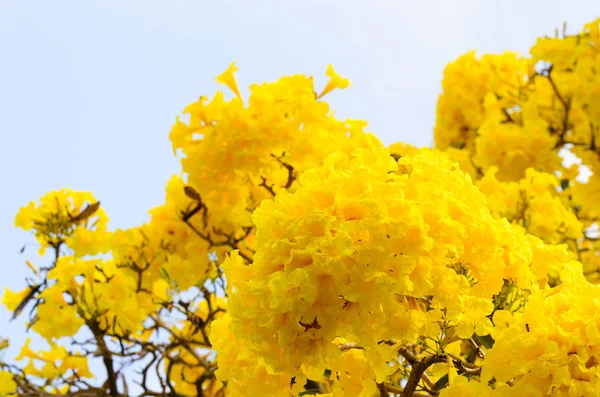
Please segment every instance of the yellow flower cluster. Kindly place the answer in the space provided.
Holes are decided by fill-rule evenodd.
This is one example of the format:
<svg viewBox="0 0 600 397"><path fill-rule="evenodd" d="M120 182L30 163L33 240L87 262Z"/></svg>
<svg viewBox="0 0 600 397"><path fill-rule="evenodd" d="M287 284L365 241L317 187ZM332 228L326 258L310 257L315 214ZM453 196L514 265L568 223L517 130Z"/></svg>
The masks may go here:
<svg viewBox="0 0 600 397"><path fill-rule="evenodd" d="M502 180L516 180L522 178L527 167L542 171L553 172L561 166L557 151L568 144L591 147L594 151L600 124L600 90L596 89L600 76L597 71L600 65L600 58L598 26L600 19L586 25L581 34L559 38L542 38L532 47L530 58L518 57L513 52L500 55L485 55L478 60L472 51L462 56L446 68L442 85L443 91L438 102L435 132L436 146L441 149L449 147L465 147L474 152L474 162L485 170L493 166L498 167L498 177Z"/></svg>
<svg viewBox="0 0 600 397"><path fill-rule="evenodd" d="M214 322L210 336L213 347L218 353L218 361L219 367L216 373L218 379L227 382L227 392L230 397L241 397L249 395L267 395L274 396L290 394L290 376L284 373L275 373L266 365L265 361L247 348L247 342L237 337L230 329L231 316L225 315ZM297 388L304 386L297 381L294 391L303 390Z"/></svg>
<svg viewBox="0 0 600 397"><path fill-rule="evenodd" d="M79 235L84 236L89 229L100 234L106 230L108 218L103 209L99 207L92 194L87 192L75 192L68 188L46 194L41 198L39 203L31 202L26 206L21 208L15 219L15 226L27 230L33 230L37 241L40 245L40 255L43 255L47 247L56 247L65 242L65 239ZM91 238L89 243L94 244Z"/></svg>
<svg viewBox="0 0 600 397"><path fill-rule="evenodd" d="M155 247L156 257L147 271L148 275L154 275L154 279L159 276L161 267L166 272L170 283L182 290L186 290L195 285L202 285L209 276L213 275L214 267L213 261L210 256L211 253L222 259L231 248L227 245L211 246L209 239L203 239L197 235L210 236L210 230L207 224L209 215L202 215L190 217L186 222L182 221L183 217L197 203L185 194L185 182L179 177L173 176L167 184L165 204L150 210L151 220L142 230L148 238L149 243Z"/></svg>
<svg viewBox="0 0 600 397"><path fill-rule="evenodd" d="M477 59L474 50L462 56L447 66L445 70L442 85L443 94L439 97L437 109L437 116L434 134L436 146L442 149L449 147L466 148L473 150L475 144L476 132L486 118L486 109L484 105L484 99L491 93L497 92L503 103L509 107L515 104L513 91L523 83L530 67L526 60L514 53L508 52L502 55L485 54L481 59Z"/></svg>
<svg viewBox="0 0 600 397"><path fill-rule="evenodd" d="M520 395L527 396L594 396L600 394L599 360L600 336L598 315L600 308L598 298L600 291L599 287L586 282L580 274L571 274L562 285L547 291L540 291L532 295L524 311L520 313L512 313L501 310L495 312L493 318L495 326L492 333L496 344L486 353L480 382L475 381L467 382L466 378L459 378L456 383L443 391L440 397L451 397L486 396L495 397ZM494 385L494 389L484 386L488 383Z"/></svg>
<svg viewBox="0 0 600 397"><path fill-rule="evenodd" d="M27 374L47 381L49 385L57 381L62 382L63 379L74 378L94 378L93 374L89 371L88 364L88 359L85 355L77 354L69 354L65 348L52 343L50 351L41 351L35 352L29 348L31 337L26 342L16 360L28 360L28 364L23 368Z"/></svg>
<svg viewBox="0 0 600 397"><path fill-rule="evenodd" d="M198 192L210 215L208 227L229 235L243 236L243 227L252 227L251 214L264 198L269 198L281 189L292 189L297 176L308 169L320 166L325 155L338 150L350 152L357 147L368 147L381 145L373 135L364 132L365 122L351 120L340 121L333 116L326 102L320 101L315 93L312 78L302 75L284 77L275 82L250 86L250 95L247 106L243 104L233 73L236 68L231 68L217 79L233 90L237 97L227 101L219 91L210 102L205 96L187 107L184 112L190 118L187 123L180 120L174 125L170 135L174 150L183 153L182 167L187 176L187 184ZM346 88L349 84L330 67L327 73L330 77L330 81L321 96L335 88Z"/></svg>
<svg viewBox="0 0 600 397"><path fill-rule="evenodd" d="M25 299L36 297L40 303L36 310L36 317L29 326L48 341L75 335L84 324L96 323L103 329L111 328L123 333L140 330L144 320L155 308L153 301L157 296L166 299L166 282L160 278L158 267L154 268L156 276L150 277L128 264L133 259L130 252L134 249L132 236L125 236L133 232L106 232L108 217L91 194L64 189L42 197L39 204L31 203L20 210L15 221L16 225L26 230L33 229L36 238L42 247L40 254L49 246L55 249L56 260L46 274L46 287L35 296L41 284L33 285L17 293L6 289L2 302L13 312ZM113 259L83 259L84 256L105 253L112 249ZM40 272L29 262L28 264L39 280ZM66 248L72 251L73 255L63 255Z"/></svg>
<svg viewBox="0 0 600 397"><path fill-rule="evenodd" d="M550 244L556 244L574 242L583 237L583 226L571 209L566 207L557 190L559 184L557 178L553 175L536 171L531 168L527 170L524 178L517 182L501 182L496 178L497 168L491 167L477 185L480 191L486 195L488 206L493 215L497 218L505 218L514 224L522 225L530 233Z"/></svg>
<svg viewBox="0 0 600 397"><path fill-rule="evenodd" d="M600 76L600 18L575 36L540 39L526 58L513 53L478 57L471 51L447 66L438 103L433 150L399 143L386 147L365 129L365 121L337 119L322 97L335 89L346 89L351 83L327 66L328 84L318 93L311 77L296 75L250 86L250 96L244 99L235 79L235 63L216 79L235 94L230 100L221 92L188 105L169 133L174 152L181 157L182 172L167 181L165 202L149 211L149 222L126 230L108 231L105 211L91 193L63 190L52 192L20 209L14 225L33 232L42 256L49 247L55 256L49 265L38 259L25 262L33 274L23 291L6 290L1 301L16 316L31 306L28 327L49 342L50 350L34 352L26 343L17 359L26 361L21 369L0 360L0 397L29 393L37 395L99 392L85 380L91 378L87 358L99 357L106 368L100 395L128 394L125 368L136 368L136 381L147 395L238 397L250 395L285 396L369 397L394 395L457 396L599 396L600 287L588 281L600 281L600 244L598 236L600 185ZM579 159L573 167L562 164L567 152ZM76 341L88 355L72 352L68 343ZM156 389L148 380L151 372L160 378ZM579 176L587 168L593 173L587 182Z"/></svg>
<svg viewBox="0 0 600 397"><path fill-rule="evenodd" d="M593 173L586 182L578 181L570 178L571 183L566 192L571 195L572 200L572 204L577 210L578 216L586 222L586 226L592 225L595 220L600 219L600 209L598 205L600 198L600 156L597 154L599 149L592 151L577 146L572 150Z"/></svg>
<svg viewBox="0 0 600 397"><path fill-rule="evenodd" d="M328 156L323 167L305 172L295 193L281 192L271 201L264 201L252 216L257 226L256 244L259 248L250 267L235 252L223 265L228 283L228 314L235 339L244 341L250 351L276 373L295 377L306 376L305 366L321 372L333 368L343 353L334 342L338 337L360 346L377 382L382 382L394 372L393 359L401 343L413 343L419 336L438 337L450 327L461 338L489 334L493 326L488 317L495 308L491 298L500 292L505 282L533 292L554 261L558 268L566 253L559 249L554 260L539 240L532 240L503 220L495 220L487 209L485 198L455 164L433 151L423 150L413 156L402 157L396 165L388 149L360 150L351 155L341 153ZM245 387L254 381L252 375L245 377L247 361L243 357L227 367L239 374L234 380ZM431 302L425 310L414 301L427 296ZM393 347L380 342L394 340ZM365 385L365 397L373 389ZM289 386L274 395L284 395Z"/></svg>
<svg viewBox="0 0 600 397"><path fill-rule="evenodd" d="M468 174L474 181L480 176L479 171L474 165L472 161L471 154L467 149L458 149L453 147L449 147L442 151L438 149L433 149L438 156L446 158L453 162L458 164L460 170ZM422 149L412 145L400 142L389 145L390 154L395 158L400 158L404 156L413 156L419 153Z"/></svg>
<svg viewBox="0 0 600 397"><path fill-rule="evenodd" d="M158 336L157 329L168 330L174 345L162 362L178 392L192 394L197 388L196 382L205 378L204 395L220 395L223 384L215 379L208 357L195 351L199 347L209 349L213 344L208 339L212 324L226 308L225 301L213 302L209 310L201 303L195 311L185 304L176 307L170 301L186 291L202 289L206 282L213 282L222 272L218 267L232 249L238 249L245 262L250 262L255 250L255 230L250 216L260 202L284 190L294 190L298 179L305 170L320 166L328 153L339 151L349 154L357 148L382 147L381 143L371 134L364 132L365 122L353 120L339 121L320 98L333 90L347 88L350 81L338 75L329 65L325 74L331 79L319 95L314 90L311 77L299 75L282 78L276 82L252 86L247 107L243 101L233 73L238 69L233 65L216 79L230 88L237 97L227 101L219 91L208 104L205 97L185 108L188 123L177 120L170 135L174 150L182 153L183 176L175 176L167 183L165 203L149 211L151 220L142 226L113 232L106 231L108 217L91 194L64 189L49 194L21 209L14 224L25 230L32 230L41 246L40 256L48 246L54 248L55 260L51 266L38 269L29 261L25 261L40 282L15 293L7 289L2 302L17 315L31 301L35 302L35 314L29 326L52 344L59 338L72 337L84 327L91 331L97 340L109 335L123 343L144 343ZM170 320L159 322L163 308L187 316L182 327ZM149 327L148 321L157 323Z"/></svg>
<svg viewBox="0 0 600 397"><path fill-rule="evenodd" d="M600 252L594 232L600 215L597 203L600 198L600 104L600 46L600 18L588 24L579 34L540 38L530 51L530 57L523 57L510 53L477 57L471 51L446 67L442 84L443 92L439 97L435 130L436 147L441 150L465 151L471 162L460 161L461 168L476 179L483 177L478 186L485 192L494 214L523 225L528 232L550 243L568 243L572 257L582 261L589 280L596 282L600 281ZM548 185L553 192L526 191L525 187L533 172L547 173L549 180L555 175L559 178ZM587 180L580 178L580 172L589 170L592 174Z"/></svg>
<svg viewBox="0 0 600 397"><path fill-rule="evenodd" d="M208 374L206 369L201 362L208 362L212 354L210 347L214 347L216 338L207 339L215 323L216 325L227 308L227 301L222 298L216 298L212 294L208 300L204 300L196 307L192 309L193 314L186 319L178 322L171 329L171 339L175 342L182 338L192 341L197 348L192 350L181 347L174 349L177 354L176 359L164 361L166 370L171 373L171 381L175 383L175 391L184 395L195 395L197 391L196 382L203 377L207 377L207 384L203 385L203 396L217 396L224 387L223 383ZM197 326L198 321L205 325L199 333ZM240 348L232 344L232 340L228 340L227 345L231 344L233 348ZM227 390L230 396L231 390Z"/></svg>

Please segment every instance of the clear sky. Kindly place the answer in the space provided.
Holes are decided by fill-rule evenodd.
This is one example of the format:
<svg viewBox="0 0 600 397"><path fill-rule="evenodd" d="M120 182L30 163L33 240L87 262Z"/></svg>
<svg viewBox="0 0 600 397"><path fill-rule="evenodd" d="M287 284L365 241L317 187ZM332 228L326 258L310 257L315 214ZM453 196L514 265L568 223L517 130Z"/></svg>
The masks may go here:
<svg viewBox="0 0 600 397"><path fill-rule="evenodd" d="M401 141L419 145L431 145L436 101L445 64L472 48L484 52L518 51L525 53L539 35L550 34L566 20L569 32L579 31L584 24L600 16L600 1L519 0L356 1L352 0L249 1L157 0L0 0L0 242L0 290L9 285L18 291L25 286L26 258L40 265L34 249L19 255L22 244L34 241L31 235L14 229L12 220L19 207L51 190L63 187L93 191L111 217L111 228L135 226L147 219L147 209L163 203L165 182L179 169L168 139L170 127L184 106L203 95L212 96L218 86L213 79L235 60L239 66L238 81L241 87L295 73L314 75L317 86L325 84L325 65L330 63L354 84L349 90L331 93L326 97L339 116L369 120L370 129L386 143ZM14 347L8 355L16 354L25 337L23 321L9 322L10 315L2 308L0 312L0 335L11 337Z"/></svg>

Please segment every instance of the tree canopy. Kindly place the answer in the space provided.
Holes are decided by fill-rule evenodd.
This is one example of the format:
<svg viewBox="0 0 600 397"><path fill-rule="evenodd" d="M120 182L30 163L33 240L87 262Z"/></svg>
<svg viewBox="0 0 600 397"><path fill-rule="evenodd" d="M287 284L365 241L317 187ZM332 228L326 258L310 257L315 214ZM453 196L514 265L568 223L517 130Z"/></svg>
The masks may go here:
<svg viewBox="0 0 600 397"><path fill-rule="evenodd" d="M322 395L331 397L600 396L600 82L600 20L596 19L576 34L559 33L538 39L526 57L512 52L480 55L465 53L446 67L437 106L434 148L420 148L398 142L387 147L366 129L366 121L336 118L323 96L334 90L348 88L349 81L327 66L328 84L318 92L311 76L295 75L250 87L250 96L243 99L235 79L235 63L216 79L234 93L228 98L220 91L187 106L169 134L174 153L181 158L181 173L167 182L165 203L150 210L150 220L141 226L112 230L99 199L91 193L62 188L20 208L14 225L32 234L39 248L38 257L24 251L31 275L24 286L4 290L2 303L17 316L28 316L26 328L48 342L45 351L32 350L28 340L17 357L0 357L0 396L132 396L209 397ZM9 340L0 339L0 350L7 348ZM91 371L95 361L102 371Z"/></svg>

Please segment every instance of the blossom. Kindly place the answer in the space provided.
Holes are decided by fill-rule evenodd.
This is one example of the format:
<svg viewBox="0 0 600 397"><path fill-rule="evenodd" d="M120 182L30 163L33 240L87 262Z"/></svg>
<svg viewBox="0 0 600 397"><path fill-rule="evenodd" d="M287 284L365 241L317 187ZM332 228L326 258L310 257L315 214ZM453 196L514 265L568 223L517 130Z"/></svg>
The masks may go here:
<svg viewBox="0 0 600 397"><path fill-rule="evenodd" d="M317 97L317 99L322 97L328 93L335 89L343 89L347 88L350 83L348 79L342 77L335 71L331 65L327 65L326 75L330 78L327 84L320 94Z"/></svg>
<svg viewBox="0 0 600 397"><path fill-rule="evenodd" d="M238 69L235 64L235 62L233 62L226 71L219 75L216 79L218 83L225 84L237 97L241 99L241 95L235 77L235 73Z"/></svg>

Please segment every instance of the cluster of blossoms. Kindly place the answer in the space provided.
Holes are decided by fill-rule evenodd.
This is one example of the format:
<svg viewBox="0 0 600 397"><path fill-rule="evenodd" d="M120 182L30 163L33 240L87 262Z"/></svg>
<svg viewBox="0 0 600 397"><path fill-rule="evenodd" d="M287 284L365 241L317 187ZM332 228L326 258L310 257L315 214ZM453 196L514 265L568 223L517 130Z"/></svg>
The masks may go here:
<svg viewBox="0 0 600 397"><path fill-rule="evenodd" d="M567 243L573 259L581 260L590 282L600 281L600 248L597 243L598 202L600 189L600 110L600 19L586 25L579 34L540 38L530 51L531 57L523 57L513 53L498 55L485 55L478 59L474 52L467 53L446 67L442 84L443 92L439 97L434 135L436 148L454 157L458 151L468 158L472 168L465 168L477 182L492 204L492 211L524 226L527 232L551 243ZM548 181L553 193L535 191L524 186L530 178ZM515 190L520 190L524 196L519 200Z"/></svg>
<svg viewBox="0 0 600 397"><path fill-rule="evenodd" d="M150 222L127 230L107 231L107 215L92 194L65 189L50 193L20 210L15 221L16 226L34 233L42 260L47 248L52 248L54 258L51 265L38 267L26 260L35 275L19 293L6 289L3 298L4 305L18 316L27 305L34 307L28 326L53 346L62 338L76 338L83 334L89 337L79 344L103 359L108 375L105 389L91 389L97 393L119 393L120 371L152 356L151 365L143 367L142 388L149 392L153 367L166 378L160 387L182 395L195 395L200 388L205 395L222 395L226 388L215 376L216 365L209 336L213 320L218 320L227 309L227 302L218 291L224 291L224 276L220 266L232 250L237 250L245 262L250 263L255 252L255 228L251 219L252 212L263 200L272 198L280 191L293 191L301 174L306 170L320 166L329 152L351 153L355 149L381 146L376 137L364 131L366 122L336 119L321 97L336 88L344 89L350 83L328 67L329 82L319 95L314 91L312 78L301 75L282 78L276 82L252 86L248 106L243 104L234 76L235 65L216 78L237 95L229 101L219 91L210 102L204 97L184 110L189 119L187 123L177 120L170 135L174 150L182 154L183 176L173 176L167 184L165 204L150 210ZM89 385L84 376L59 377L41 386L40 393L79 393ZM39 371L31 364L6 387L29 391L35 389ZM81 357L77 351L63 352L71 360Z"/></svg>
<svg viewBox="0 0 600 397"><path fill-rule="evenodd" d="M311 76L295 75L252 87L246 104L236 83L234 64L216 79L235 94L229 101L222 92L188 105L169 133L174 152L181 156L182 173L167 182L165 203L149 211L151 220L141 226L109 232L102 205L90 194L65 189L48 194L18 211L15 226L32 231L40 248L40 258L26 262L33 274L24 290L6 290L1 301L17 316L30 307L27 327L47 341L49 350L34 351L27 342L13 366L0 357L0 396L114 396L231 397L255 395L291 397L318 394L331 397L416 396L600 396L600 285L600 248L597 236L600 148L600 81L600 32L598 19L577 35L540 39L527 58L511 53L478 57L469 52L446 68L438 105L434 150L399 143L386 147L366 129L363 120L338 120L322 97L335 89L345 89L350 82L327 67L328 84L316 93ZM97 357L104 367L105 377L95 379L88 366ZM580 159L573 167L564 165L565 152ZM587 182L579 178L583 165L593 173ZM40 265L48 248L54 254L50 264ZM0 339L0 351L8 345Z"/></svg>
<svg viewBox="0 0 600 397"><path fill-rule="evenodd" d="M228 313L221 321L228 322L235 337L244 341L254 357L260 357L276 378L287 373L288 383L274 382L271 395L286 395L291 378L302 379L315 372L328 373L332 381L345 369L335 366L350 350L359 349L369 377L353 380L362 385L349 390L333 385L334 396L367 395L397 371L405 369L406 360L398 359L398 350L425 337L434 342L429 350L440 356L453 337L469 340L473 334L488 335L493 325L488 317L496 310L492 297L505 295L509 285L521 293L517 300L537 291L551 269L559 273L577 264L566 263L566 250L547 247L538 239L509 224L505 219L494 219L486 205L485 197L455 164L432 151L424 150L414 156L403 157L396 163L386 148L357 150L353 155L335 154L327 158L323 167L303 173L297 192L278 194L273 201L264 201L253 216L257 229L256 241L259 248L250 267L235 253L223 265L228 285ZM234 373L246 375L225 378L242 391L254 380L246 358L235 360L231 357L240 346L223 345L219 353L228 355L227 366L220 364L217 376ZM511 303L498 302L498 307L517 308Z"/></svg>

